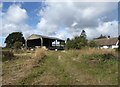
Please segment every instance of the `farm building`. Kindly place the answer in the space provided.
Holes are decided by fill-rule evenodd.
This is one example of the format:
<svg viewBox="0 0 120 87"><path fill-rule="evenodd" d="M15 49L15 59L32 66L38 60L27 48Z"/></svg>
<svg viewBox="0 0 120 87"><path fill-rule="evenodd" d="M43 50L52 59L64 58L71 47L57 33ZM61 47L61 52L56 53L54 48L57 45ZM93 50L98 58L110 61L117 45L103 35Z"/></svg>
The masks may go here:
<svg viewBox="0 0 120 87"><path fill-rule="evenodd" d="M27 38L26 41L26 47L29 48L42 47L44 46L45 47L49 49L64 49L65 44L65 40L64 40L57 38L51 37L40 35L33 34Z"/></svg>
<svg viewBox="0 0 120 87"><path fill-rule="evenodd" d="M111 49L118 48L118 44L119 42L118 38L104 38L100 39L96 39L95 42L98 44L99 48L104 49L102 48L106 49L111 48Z"/></svg>

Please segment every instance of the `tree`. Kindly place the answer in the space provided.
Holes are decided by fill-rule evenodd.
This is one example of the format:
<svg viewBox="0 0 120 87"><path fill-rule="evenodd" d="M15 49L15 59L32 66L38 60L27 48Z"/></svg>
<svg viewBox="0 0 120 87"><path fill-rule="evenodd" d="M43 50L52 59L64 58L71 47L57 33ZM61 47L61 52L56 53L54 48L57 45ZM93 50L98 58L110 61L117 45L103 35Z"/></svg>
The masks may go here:
<svg viewBox="0 0 120 87"><path fill-rule="evenodd" d="M98 46L96 42L93 40L92 40L88 43L89 47L97 47Z"/></svg>
<svg viewBox="0 0 120 87"><path fill-rule="evenodd" d="M20 49L22 45L22 42L18 42L18 41L14 43L14 48L16 49Z"/></svg>
<svg viewBox="0 0 120 87"><path fill-rule="evenodd" d="M12 33L7 36L5 40L6 46L8 48L14 48L15 41L16 42L21 42L23 46L24 43L25 45L25 40L22 33L20 32L14 32Z"/></svg>
<svg viewBox="0 0 120 87"><path fill-rule="evenodd" d="M85 30L82 30L80 37L86 38L86 34Z"/></svg>
<svg viewBox="0 0 120 87"><path fill-rule="evenodd" d="M81 36L77 36L75 37L71 40L67 41L66 46L67 49L80 49L86 46L87 46L87 42L86 35L85 31L83 30L80 35Z"/></svg>
<svg viewBox="0 0 120 87"><path fill-rule="evenodd" d="M70 38L67 38L67 42L70 41Z"/></svg>

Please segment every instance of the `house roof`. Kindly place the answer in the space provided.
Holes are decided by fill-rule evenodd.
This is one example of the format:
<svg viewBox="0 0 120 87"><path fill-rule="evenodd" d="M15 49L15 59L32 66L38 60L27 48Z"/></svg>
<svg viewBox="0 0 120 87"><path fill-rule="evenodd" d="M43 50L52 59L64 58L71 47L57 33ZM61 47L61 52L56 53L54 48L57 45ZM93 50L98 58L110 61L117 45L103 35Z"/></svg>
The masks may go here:
<svg viewBox="0 0 120 87"><path fill-rule="evenodd" d="M116 44L118 40L118 38L104 38L100 39L96 39L94 40L98 45L105 46L112 45L116 45Z"/></svg>
<svg viewBox="0 0 120 87"><path fill-rule="evenodd" d="M55 37L52 37L44 36L42 35L33 34L26 39L29 40L30 40L42 38L46 38L54 40L64 41L66 41Z"/></svg>

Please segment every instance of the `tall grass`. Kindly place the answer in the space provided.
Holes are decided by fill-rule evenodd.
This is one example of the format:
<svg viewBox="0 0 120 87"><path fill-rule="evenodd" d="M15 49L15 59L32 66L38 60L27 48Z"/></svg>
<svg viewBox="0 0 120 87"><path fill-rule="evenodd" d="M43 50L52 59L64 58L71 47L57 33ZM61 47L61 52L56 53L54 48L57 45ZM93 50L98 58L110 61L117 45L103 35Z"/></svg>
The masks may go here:
<svg viewBox="0 0 120 87"><path fill-rule="evenodd" d="M37 48L35 51L35 55L34 56L38 58L42 58L46 56L46 50L42 48Z"/></svg>
<svg viewBox="0 0 120 87"><path fill-rule="evenodd" d="M12 51L6 50L2 50L2 60L4 61L9 60L13 58L14 58L14 53Z"/></svg>
<svg viewBox="0 0 120 87"><path fill-rule="evenodd" d="M114 49L101 49L91 48L87 49L88 48L80 50L80 54L90 54L88 55L93 54L106 54L110 53L114 55L118 54L117 53Z"/></svg>
<svg viewBox="0 0 120 87"><path fill-rule="evenodd" d="M90 48L88 49L84 49L80 50L80 55L83 55L81 56L85 58L96 59L117 59L118 57L118 52L117 54L116 50L112 49L100 49Z"/></svg>
<svg viewBox="0 0 120 87"><path fill-rule="evenodd" d="M33 63L33 67L39 66L39 63L42 62L45 57L46 57L47 53L45 49L43 48L37 48L35 51L34 55L33 56L34 60Z"/></svg>

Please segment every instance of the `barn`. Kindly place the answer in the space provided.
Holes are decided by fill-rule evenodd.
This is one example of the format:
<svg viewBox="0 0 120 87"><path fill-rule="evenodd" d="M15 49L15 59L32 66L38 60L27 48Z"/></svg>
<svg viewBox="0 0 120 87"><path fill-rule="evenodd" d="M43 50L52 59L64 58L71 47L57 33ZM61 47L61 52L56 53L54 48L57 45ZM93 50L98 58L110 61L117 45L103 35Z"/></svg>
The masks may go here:
<svg viewBox="0 0 120 87"><path fill-rule="evenodd" d="M26 39L26 43L25 43L27 48L32 48L39 47L43 47L43 46L51 50L54 49L58 49L63 50L65 46L65 40L60 39L58 38L45 36L41 35L33 34Z"/></svg>

